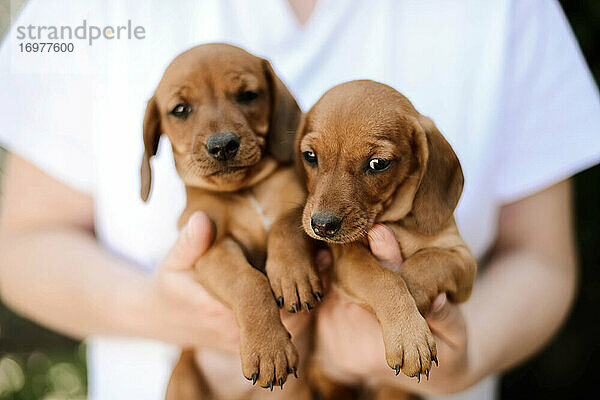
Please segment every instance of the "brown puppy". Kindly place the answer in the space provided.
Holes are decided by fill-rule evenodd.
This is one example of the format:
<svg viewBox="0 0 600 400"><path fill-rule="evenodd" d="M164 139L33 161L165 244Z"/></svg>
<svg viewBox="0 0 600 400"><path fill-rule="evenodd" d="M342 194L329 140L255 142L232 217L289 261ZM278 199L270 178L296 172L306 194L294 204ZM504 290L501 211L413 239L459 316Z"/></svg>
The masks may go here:
<svg viewBox="0 0 600 400"><path fill-rule="evenodd" d="M216 298L233 310L240 329L242 371L246 378L272 390L274 385L282 386L290 372L296 374L298 353L280 319L280 314L264 270L267 242L279 248L289 246L289 236L270 235L270 231L285 230L285 215L305 197L292 167L279 167L293 160L293 135L300 119L301 113L294 98L274 73L268 62L236 47L222 44L209 44L195 47L178 56L168 67L147 107L143 126L144 152L141 169L141 198L148 200L151 183L150 158L156 154L160 135L164 132L171 142L176 169L186 187L187 205L179 220L179 227L183 226L194 212L201 210L209 215L216 227L215 243L195 264L195 279ZM202 398L224 394L207 394L207 387L201 383L193 352L184 352L172 376L167 395L171 399ZM307 394L295 384L296 390L285 398L301 398ZM256 397L255 392L242 398ZM311 263L308 252L305 263ZM320 291L316 277L315 290Z"/></svg>
<svg viewBox="0 0 600 400"><path fill-rule="evenodd" d="M435 341L422 315L439 293L446 292L452 301L461 302L469 299L476 272L476 261L458 232L453 213L463 188L463 175L458 158L430 119L419 114L405 97L391 87L372 81L354 81L339 85L325 93L304 117L297 133L297 159L309 192L302 216L302 224L307 234L331 245L334 257L334 283L361 305L375 314L381 326L388 365L398 374L400 370L409 376L428 375L437 354ZM397 274L381 266L367 248L366 233L376 223L385 223L395 232L404 260L401 272Z"/></svg>

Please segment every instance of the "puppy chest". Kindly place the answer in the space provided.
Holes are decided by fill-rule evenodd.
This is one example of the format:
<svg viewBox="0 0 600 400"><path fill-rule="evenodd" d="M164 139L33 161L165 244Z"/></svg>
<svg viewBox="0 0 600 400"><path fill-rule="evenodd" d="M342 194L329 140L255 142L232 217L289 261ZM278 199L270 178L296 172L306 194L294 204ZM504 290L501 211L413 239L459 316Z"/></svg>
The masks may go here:
<svg viewBox="0 0 600 400"><path fill-rule="evenodd" d="M241 244L249 259L256 267L263 267L266 252L267 234L273 222L274 217L265 206L258 201L252 193L250 193L240 196L231 204L229 225L231 235Z"/></svg>

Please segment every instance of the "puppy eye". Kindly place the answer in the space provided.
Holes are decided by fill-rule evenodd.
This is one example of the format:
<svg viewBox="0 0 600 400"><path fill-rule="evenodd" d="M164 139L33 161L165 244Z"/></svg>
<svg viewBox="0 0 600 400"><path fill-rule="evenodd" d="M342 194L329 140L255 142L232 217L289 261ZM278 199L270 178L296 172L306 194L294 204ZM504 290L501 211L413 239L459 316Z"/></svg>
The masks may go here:
<svg viewBox="0 0 600 400"><path fill-rule="evenodd" d="M185 103L181 103L177 105L176 105L170 113L171 114L177 118L182 119L186 119L192 111L192 106L189 104Z"/></svg>
<svg viewBox="0 0 600 400"><path fill-rule="evenodd" d="M381 172L386 170L390 167L391 163L391 160L382 159L378 158L374 158L370 160L366 169L366 172L371 173L376 173Z"/></svg>
<svg viewBox="0 0 600 400"><path fill-rule="evenodd" d="M305 161L309 166L314 167L316 166L318 162L316 154L312 151L306 151L302 153L302 155Z"/></svg>
<svg viewBox="0 0 600 400"><path fill-rule="evenodd" d="M246 104L251 102L255 100L259 97L259 93L252 91L244 91L246 92L239 93L236 97L236 101L239 103Z"/></svg>

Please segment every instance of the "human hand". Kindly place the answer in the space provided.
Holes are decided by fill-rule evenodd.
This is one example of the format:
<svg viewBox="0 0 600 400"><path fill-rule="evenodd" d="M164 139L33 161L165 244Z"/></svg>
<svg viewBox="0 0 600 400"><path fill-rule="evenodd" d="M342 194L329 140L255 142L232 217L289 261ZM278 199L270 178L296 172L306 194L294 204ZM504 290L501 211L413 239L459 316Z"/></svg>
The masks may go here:
<svg viewBox="0 0 600 400"><path fill-rule="evenodd" d="M184 347L208 348L233 353L239 353L239 331L233 312L209 294L194 278L194 266L199 257L207 251L211 244L214 236L213 224L205 213L197 212L192 215L173 246L156 271L144 284L143 309L141 315L148 327L148 336ZM308 324L309 318L305 315L292 316L282 313L282 322L293 336L299 335Z"/></svg>
<svg viewBox="0 0 600 400"><path fill-rule="evenodd" d="M454 392L469 386L469 365L467 333L465 322L461 309L448 301L445 294L440 294L433 302L426 319L436 339L439 363L439 367L432 369L429 380L424 380L419 383L414 379L402 375L398 376L386 364L381 328L374 315L355 304L348 298L334 290L327 294L317 316L317 357L325 372L345 383L372 382L391 384L412 393L426 394ZM372 252L382 265L396 272L400 272L402 261L401 254L393 232L385 225L376 225L369 233L369 244Z"/></svg>

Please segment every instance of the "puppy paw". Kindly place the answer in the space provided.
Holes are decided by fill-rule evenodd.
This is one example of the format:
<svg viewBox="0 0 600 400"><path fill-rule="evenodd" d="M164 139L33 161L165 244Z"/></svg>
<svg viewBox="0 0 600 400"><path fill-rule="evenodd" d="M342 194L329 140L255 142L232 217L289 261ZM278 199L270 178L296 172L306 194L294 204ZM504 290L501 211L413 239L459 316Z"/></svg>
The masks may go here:
<svg viewBox="0 0 600 400"><path fill-rule="evenodd" d="M307 262L298 264L276 265L272 263L267 263L267 274L278 306L292 313L294 313L302 310L309 311L322 301L323 296L323 292L319 276L315 267Z"/></svg>
<svg viewBox="0 0 600 400"><path fill-rule="evenodd" d="M386 317L380 320L381 322L386 353L387 364L395 371L397 376L401 371L406 375L410 377L415 377L420 381L422 375L429 377L429 373L432 367L432 362L437 363L437 353L435 340L425 320L416 310L401 316Z"/></svg>
<svg viewBox="0 0 600 400"><path fill-rule="evenodd" d="M282 388L287 379L288 374L294 374L297 378L298 353L291 341L291 337L285 328L281 325L267 329L257 329L256 325L249 329L241 329L240 335L242 370L244 376L253 383L267 389L273 390L276 385Z"/></svg>

